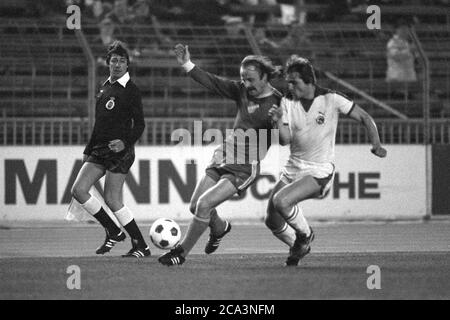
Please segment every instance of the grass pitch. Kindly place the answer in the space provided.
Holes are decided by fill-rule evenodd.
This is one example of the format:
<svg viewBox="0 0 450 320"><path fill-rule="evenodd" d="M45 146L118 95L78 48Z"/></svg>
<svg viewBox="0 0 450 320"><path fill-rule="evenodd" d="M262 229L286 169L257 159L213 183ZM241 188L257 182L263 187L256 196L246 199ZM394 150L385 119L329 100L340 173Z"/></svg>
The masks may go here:
<svg viewBox="0 0 450 320"><path fill-rule="evenodd" d="M153 248L153 257L142 259L126 259L118 256L127 251L129 243L123 243L116 247L109 256L95 256L91 253L104 238L98 227L26 228L0 230L0 299L139 299L162 300L282 300L315 299L450 299L450 279L449 224L411 224L340 225L316 226L316 240L313 244L313 252L304 259L299 267L287 268L283 266L287 249L275 239L261 226L236 226L214 255L201 254L206 236L202 238L193 253L182 266L166 267L159 264L157 258L162 252ZM367 282L372 273L367 267L377 265L380 271L380 289L368 289ZM80 289L69 289L67 284L74 273L68 271L69 266L78 266L80 271ZM429 235L421 240L421 234Z"/></svg>

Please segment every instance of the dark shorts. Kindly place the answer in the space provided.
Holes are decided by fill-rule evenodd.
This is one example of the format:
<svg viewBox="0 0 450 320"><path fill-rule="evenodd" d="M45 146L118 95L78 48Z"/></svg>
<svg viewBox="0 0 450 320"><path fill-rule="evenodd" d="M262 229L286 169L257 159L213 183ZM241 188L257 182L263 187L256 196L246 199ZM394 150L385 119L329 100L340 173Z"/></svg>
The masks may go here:
<svg viewBox="0 0 450 320"><path fill-rule="evenodd" d="M87 162L98 164L102 166L108 171L115 173L127 174L135 159L134 147L127 148L120 152L116 153L109 149L108 144L100 144L102 145L97 145L92 148L91 152L86 161Z"/></svg>
<svg viewBox="0 0 450 320"><path fill-rule="evenodd" d="M218 181L221 179L226 179L230 181L236 188L239 195L240 195L254 182L260 171L260 166L258 162L254 164L232 165L211 165L207 167L205 171L207 176L211 177L214 181Z"/></svg>

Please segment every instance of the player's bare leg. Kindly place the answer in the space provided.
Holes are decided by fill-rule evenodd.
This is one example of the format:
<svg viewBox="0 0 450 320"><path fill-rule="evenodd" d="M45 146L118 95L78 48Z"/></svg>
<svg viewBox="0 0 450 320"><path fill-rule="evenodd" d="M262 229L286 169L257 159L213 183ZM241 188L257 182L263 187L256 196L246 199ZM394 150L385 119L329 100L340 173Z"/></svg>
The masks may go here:
<svg viewBox="0 0 450 320"><path fill-rule="evenodd" d="M307 222L300 208L297 204L302 201L319 195L321 187L317 181L312 176L308 176L300 180L294 182L280 189L275 195L273 199L274 208L284 217L286 221L296 232L296 240L290 250L290 255L286 261L286 265L291 266L296 266L301 258L310 252L310 244L314 238L314 234Z"/></svg>
<svg viewBox="0 0 450 320"><path fill-rule="evenodd" d="M287 224L285 219L283 217L275 208L273 204L273 198L276 193L287 185L282 181L278 181L274 187L269 198L268 205L265 218L265 224L272 232L277 238L286 244L291 248L295 242L296 236L296 232L291 226Z"/></svg>
<svg viewBox="0 0 450 320"><path fill-rule="evenodd" d="M76 200L82 204L89 200L91 196L89 192L90 188L105 174L105 169L100 165L88 162L85 162L80 170L74 183L71 191L73 196Z"/></svg>
<svg viewBox="0 0 450 320"><path fill-rule="evenodd" d="M167 266L176 265L181 265L198 240L208 227L210 220L210 216L212 209L219 205L233 196L237 191L236 187L227 179L221 179L217 184L205 192L198 200L196 208L196 213L188 228L188 230L180 245L166 254L159 258L159 262Z"/></svg>
<svg viewBox="0 0 450 320"><path fill-rule="evenodd" d="M106 238L104 243L96 251L97 254L103 254L110 251L114 244L125 239L125 235L109 216L103 208L99 200L90 195L89 191L93 184L99 180L105 173L105 170L102 166L88 162L85 162L80 170L72 188L72 194L75 199L80 202L82 207L95 218L97 219L104 228L106 233Z"/></svg>
<svg viewBox="0 0 450 320"><path fill-rule="evenodd" d="M315 197L319 194L321 187L315 179L311 175L304 178L293 182L281 188L274 196L272 201L275 209L279 212L290 225L295 229L297 233L304 233L308 235L310 231L304 215L299 213L297 217L293 217L294 211L296 211L297 203L310 198Z"/></svg>
<svg viewBox="0 0 450 320"><path fill-rule="evenodd" d="M206 191L214 186L217 182L209 176L205 175L200 181L197 185L191 198L190 205L190 210L192 214L196 214L196 208L198 200ZM227 223L226 221L220 218L215 208L211 212L211 217L209 226L211 229L211 233L217 235L223 233L226 227Z"/></svg>
<svg viewBox="0 0 450 320"><path fill-rule="evenodd" d="M209 224L211 211L216 207L234 195L237 191L236 187L227 179L221 179L216 185L205 192L199 199L197 203L195 216L188 230L188 231L181 244L184 250L186 255L190 252L193 247L205 230Z"/></svg>
<svg viewBox="0 0 450 320"><path fill-rule="evenodd" d="M211 230L208 241L205 247L205 253L209 254L214 252L218 247L222 238L231 230L231 224L227 221L223 219L218 215L217 210L213 208L210 214L210 219L209 226ZM206 174L197 185L192 196L190 204L190 209L191 213L195 214L198 200L206 191L216 185L217 181Z"/></svg>
<svg viewBox="0 0 450 320"><path fill-rule="evenodd" d="M125 256L140 258L146 256L150 256L150 251L134 219L134 217L130 209L123 204L123 187L127 174L115 173L107 171L105 179L105 201L108 206L113 212L119 222L124 228L130 236L132 244L132 248Z"/></svg>

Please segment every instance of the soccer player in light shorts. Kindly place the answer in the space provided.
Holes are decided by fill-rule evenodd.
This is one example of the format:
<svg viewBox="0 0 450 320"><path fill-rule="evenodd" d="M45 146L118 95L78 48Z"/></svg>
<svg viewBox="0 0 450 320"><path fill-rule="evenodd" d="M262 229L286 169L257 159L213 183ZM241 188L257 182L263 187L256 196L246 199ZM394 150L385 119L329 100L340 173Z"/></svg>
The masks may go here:
<svg viewBox="0 0 450 320"><path fill-rule="evenodd" d="M131 80L128 72L129 60L129 55L123 43L116 41L109 47L106 60L109 67L110 76L102 85L96 97L95 125L89 142L84 150L83 165L72 188L72 195L88 213L94 216L105 229L106 235L104 243L96 250L96 254L104 254L110 251L117 242L124 241L126 237L125 233L118 227L105 211L98 199L89 193L90 187L105 175L105 201L119 222L131 237L132 247L123 257L134 257L138 258L150 256L150 251L134 219L133 214L129 208L123 204L122 190L127 174L135 159L134 145L141 135L145 126L141 95L139 89Z"/></svg>
<svg viewBox="0 0 450 320"><path fill-rule="evenodd" d="M208 89L236 102L237 112L233 133L216 149L203 177L196 187L191 199L190 210L194 215L187 232L180 245L160 257L159 262L168 266L183 264L186 257L203 233L210 227L210 236L204 251L208 254L214 252L218 247L221 240L231 229L231 224L220 217L215 208L222 203L237 193L241 193L252 184L259 173L259 163L265 155L270 145L271 132L274 122L268 111L274 105L279 106L282 95L268 83L277 71L268 58L261 56L246 56L241 63L240 70L241 81L234 81L219 77L203 70L191 62L188 47L179 44L174 48L177 59L189 76ZM246 139L246 134L254 132L256 139ZM260 146L264 144L266 148Z"/></svg>
<svg viewBox="0 0 450 320"><path fill-rule="evenodd" d="M352 101L341 93L320 87L316 83L316 78L312 64L306 59L293 55L287 62L285 68L285 78L288 84L289 93L283 98L279 107L274 106L269 112L277 123L280 131L280 145L290 144L290 157L281 172L280 178L272 191L268 205L265 223L277 238L288 245L290 249L286 262L286 266L297 266L300 259L310 252L310 246L315 234L308 224L299 205L301 201L312 198L322 198L326 196L332 185L335 171L334 160L335 138L339 114L343 114L363 124L367 130L372 146L371 152L381 158L385 157L387 152L381 145L376 125L372 117Z"/></svg>

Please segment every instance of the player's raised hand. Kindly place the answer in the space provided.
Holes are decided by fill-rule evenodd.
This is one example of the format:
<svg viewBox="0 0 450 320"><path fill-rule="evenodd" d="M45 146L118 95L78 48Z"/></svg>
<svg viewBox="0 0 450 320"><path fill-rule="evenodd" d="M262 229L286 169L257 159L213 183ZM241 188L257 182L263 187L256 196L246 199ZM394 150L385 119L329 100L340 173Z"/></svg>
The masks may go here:
<svg viewBox="0 0 450 320"><path fill-rule="evenodd" d="M279 106L274 104L270 109L269 108L268 114L272 119L272 121L277 122L282 118L283 112L282 108Z"/></svg>
<svg viewBox="0 0 450 320"><path fill-rule="evenodd" d="M375 155L381 158L382 158L386 157L387 153L387 150L382 147L380 146L382 145L380 145L372 147L371 152Z"/></svg>
<svg viewBox="0 0 450 320"><path fill-rule="evenodd" d="M177 61L182 65L189 61L190 59L190 54L188 48L188 46L185 46L181 44L177 44L174 49L175 54L177 58Z"/></svg>

